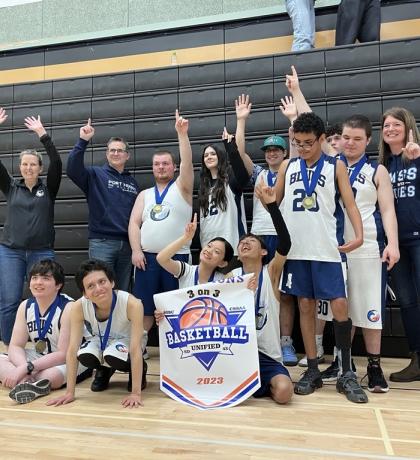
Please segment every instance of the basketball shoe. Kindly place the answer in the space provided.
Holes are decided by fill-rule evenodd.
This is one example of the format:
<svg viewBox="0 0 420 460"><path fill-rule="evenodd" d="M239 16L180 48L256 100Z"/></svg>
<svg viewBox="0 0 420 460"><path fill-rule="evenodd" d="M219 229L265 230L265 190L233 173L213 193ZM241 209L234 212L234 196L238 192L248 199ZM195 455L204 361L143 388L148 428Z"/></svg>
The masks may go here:
<svg viewBox="0 0 420 460"><path fill-rule="evenodd" d="M91 385L91 391L96 392L104 391L108 388L110 379L114 373L115 369L103 366L100 366L96 371L94 379Z"/></svg>
<svg viewBox="0 0 420 460"><path fill-rule="evenodd" d="M320 373L319 369L314 369L308 368L303 374L299 381L295 383L294 392L301 395L307 395L313 393L317 388L321 388L323 384L321 377L321 373Z"/></svg>
<svg viewBox="0 0 420 460"><path fill-rule="evenodd" d="M337 379L336 388L338 392L345 395L349 401L356 403L368 403L368 398L366 394L358 382L355 373L351 371L347 371L346 373L341 376Z"/></svg>
<svg viewBox="0 0 420 460"><path fill-rule="evenodd" d="M31 402L38 397L48 395L51 390L51 385L49 379L44 379L34 382L26 382L18 384L9 392L9 397L14 400L20 404L23 404Z"/></svg>
<svg viewBox="0 0 420 460"><path fill-rule="evenodd" d="M323 371L321 373L321 377L323 382L334 382L337 380L339 373L339 368L338 357L336 356L334 360L329 367L328 367ZM356 367L354 362L352 358L351 360L351 364L352 370L355 374L356 372Z"/></svg>

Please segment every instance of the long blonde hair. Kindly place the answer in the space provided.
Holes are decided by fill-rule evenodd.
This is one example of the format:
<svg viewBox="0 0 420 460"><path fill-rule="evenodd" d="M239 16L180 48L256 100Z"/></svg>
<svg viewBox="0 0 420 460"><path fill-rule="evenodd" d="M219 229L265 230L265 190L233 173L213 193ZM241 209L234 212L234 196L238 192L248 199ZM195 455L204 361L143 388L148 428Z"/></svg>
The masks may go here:
<svg viewBox="0 0 420 460"><path fill-rule="evenodd" d="M413 114L405 108L399 107L392 107L383 113L382 121L379 146L379 163L383 164L386 168L388 166L390 155L391 157L391 150L388 144L384 141L383 136L383 128L386 118L390 116L404 123L405 129L405 142L408 142L409 135L409 131L412 130L414 139L414 142L419 143L420 134L416 125L416 121Z"/></svg>

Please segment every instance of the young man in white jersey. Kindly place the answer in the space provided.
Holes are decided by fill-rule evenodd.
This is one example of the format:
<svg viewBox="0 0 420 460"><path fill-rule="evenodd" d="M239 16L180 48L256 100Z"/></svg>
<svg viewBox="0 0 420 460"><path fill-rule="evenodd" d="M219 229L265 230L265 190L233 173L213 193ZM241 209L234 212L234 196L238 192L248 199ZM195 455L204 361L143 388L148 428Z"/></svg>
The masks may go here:
<svg viewBox="0 0 420 460"><path fill-rule="evenodd" d="M70 308L66 306L72 299L61 292L65 280L63 267L53 260L45 259L33 265L29 274L29 286L32 296L20 304L17 314L7 355L0 355L0 380L4 387L13 388L9 395L14 400L21 404L31 402L36 398L50 393L51 389L58 389L66 383L66 371L65 358L70 335ZM78 373L81 380L93 374L83 366L79 366ZM31 349L26 347L28 340L34 345Z"/></svg>
<svg viewBox="0 0 420 460"><path fill-rule="evenodd" d="M371 139L372 129L369 119L362 115L355 115L343 121L342 140L343 153L342 159L346 163L351 184L357 205L362 217L364 238L363 246L347 254L348 273L347 278L349 313L353 323L353 329L361 326L368 358L367 375L369 392L386 393L389 389L380 365L381 335L386 296L386 268L391 269L399 259L397 219L396 218L391 181L385 167L369 159L366 154L366 149ZM351 241L355 235L345 212L344 241ZM385 234L387 243L385 247Z"/></svg>
<svg viewBox="0 0 420 460"><path fill-rule="evenodd" d="M314 113L302 113L293 124L294 137L293 142L301 157L285 161L281 164L275 188L285 221L291 236L292 244L283 273L282 291L298 296L301 328L308 362L308 368L302 377L295 385L295 393L306 395L323 385L318 367L315 337L315 315L316 299L330 299L336 341L343 373L337 382L337 391L344 393L351 402L367 402L367 396L361 388L350 366L351 334L352 324L349 318L344 279L340 252L346 253L358 248L363 242L363 229L360 214L355 203L346 168L342 161L323 154L321 146L325 139L325 130L323 121ZM338 201L340 195L342 199L355 232L355 238L345 244L342 235L344 216Z"/></svg>
<svg viewBox="0 0 420 460"><path fill-rule="evenodd" d="M82 263L75 277L76 283L84 296L71 304L72 308L71 317L71 335L66 357L66 362L68 373L66 394L47 402L48 405L60 405L70 403L75 399L76 370L79 362L90 368L97 369L96 375L91 387L91 391L102 391L106 389L110 378L115 370L129 373L129 379L127 387L129 394L121 400L122 407L135 408L143 405L141 392L146 385L145 374L146 368L143 363L142 352L142 344L144 344L143 315L143 308L140 301L127 292L113 289L115 285L114 274L109 266L103 261L91 259ZM89 340L81 345L82 336L85 322L92 335Z"/></svg>
<svg viewBox="0 0 420 460"><path fill-rule="evenodd" d="M278 170L281 163L287 155L287 143L281 136L272 135L265 139L261 149L265 154L265 159L268 169L256 164L246 152L245 143L245 129L246 121L250 114L252 105L248 95L243 94L235 100L237 121L236 132L236 140L240 157L230 154L230 160L234 172L239 169L238 161L243 162L250 177L251 184L255 187L263 181L271 187L275 185ZM265 259L268 263L275 255L278 237L269 214L254 192L253 203L253 213L251 233L262 238L266 246L268 253ZM295 366L298 362L291 335L293 329L295 302L292 296L282 295L280 315L281 333L281 347L283 362L286 366Z"/></svg>
<svg viewBox="0 0 420 460"><path fill-rule="evenodd" d="M174 240L182 235L186 224L190 222L192 214L192 199L194 176L191 148L188 135L189 122L176 112L176 119L175 128L178 134L180 157L180 172L177 179L173 178L177 168L172 154L166 151L158 152L153 156L153 174L156 182L155 186L142 191L138 196L131 214L128 232L132 251L132 261L135 266L135 280L133 294L143 302L145 314L144 321L145 330L149 331L153 325L155 305L153 299L153 294L178 289L178 283L176 279L159 265L156 259L156 254ZM176 256L177 260L188 261L190 254L189 244L185 244L178 252Z"/></svg>

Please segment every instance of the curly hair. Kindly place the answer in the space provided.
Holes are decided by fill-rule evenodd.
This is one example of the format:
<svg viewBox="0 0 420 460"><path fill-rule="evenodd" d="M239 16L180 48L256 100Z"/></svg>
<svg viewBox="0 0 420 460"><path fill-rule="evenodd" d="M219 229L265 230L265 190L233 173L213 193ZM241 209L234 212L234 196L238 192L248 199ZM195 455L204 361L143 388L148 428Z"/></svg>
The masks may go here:
<svg viewBox="0 0 420 460"><path fill-rule="evenodd" d="M225 190L225 186L228 181L231 172L231 168L228 162L226 153L219 147L213 144L209 144L204 147L201 159L200 182L198 193L199 206L203 217L207 217L209 210L209 196L211 195L213 205L214 205L224 212L227 208L227 199ZM211 147L215 151L218 159L217 176L215 183L213 182L210 170L207 167L204 162L204 154L207 148Z"/></svg>
<svg viewBox="0 0 420 460"><path fill-rule="evenodd" d="M318 116L312 112L308 112L300 114L293 123L293 129L294 133L313 133L318 138L325 133L325 126L323 120Z"/></svg>

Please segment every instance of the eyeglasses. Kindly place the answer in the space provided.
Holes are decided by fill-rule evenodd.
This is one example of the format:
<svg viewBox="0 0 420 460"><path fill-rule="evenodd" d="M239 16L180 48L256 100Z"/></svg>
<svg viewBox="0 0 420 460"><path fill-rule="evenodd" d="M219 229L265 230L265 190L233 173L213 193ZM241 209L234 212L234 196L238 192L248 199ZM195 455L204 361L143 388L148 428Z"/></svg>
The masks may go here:
<svg viewBox="0 0 420 460"><path fill-rule="evenodd" d="M318 140L318 138L317 138L312 141L306 141L302 144L295 141L297 140L293 139L291 142L291 143L296 149L301 150L310 150L313 146Z"/></svg>
<svg viewBox="0 0 420 460"><path fill-rule="evenodd" d="M108 152L112 154L116 154L115 153L119 154L126 153L126 150L124 149L109 149Z"/></svg>

